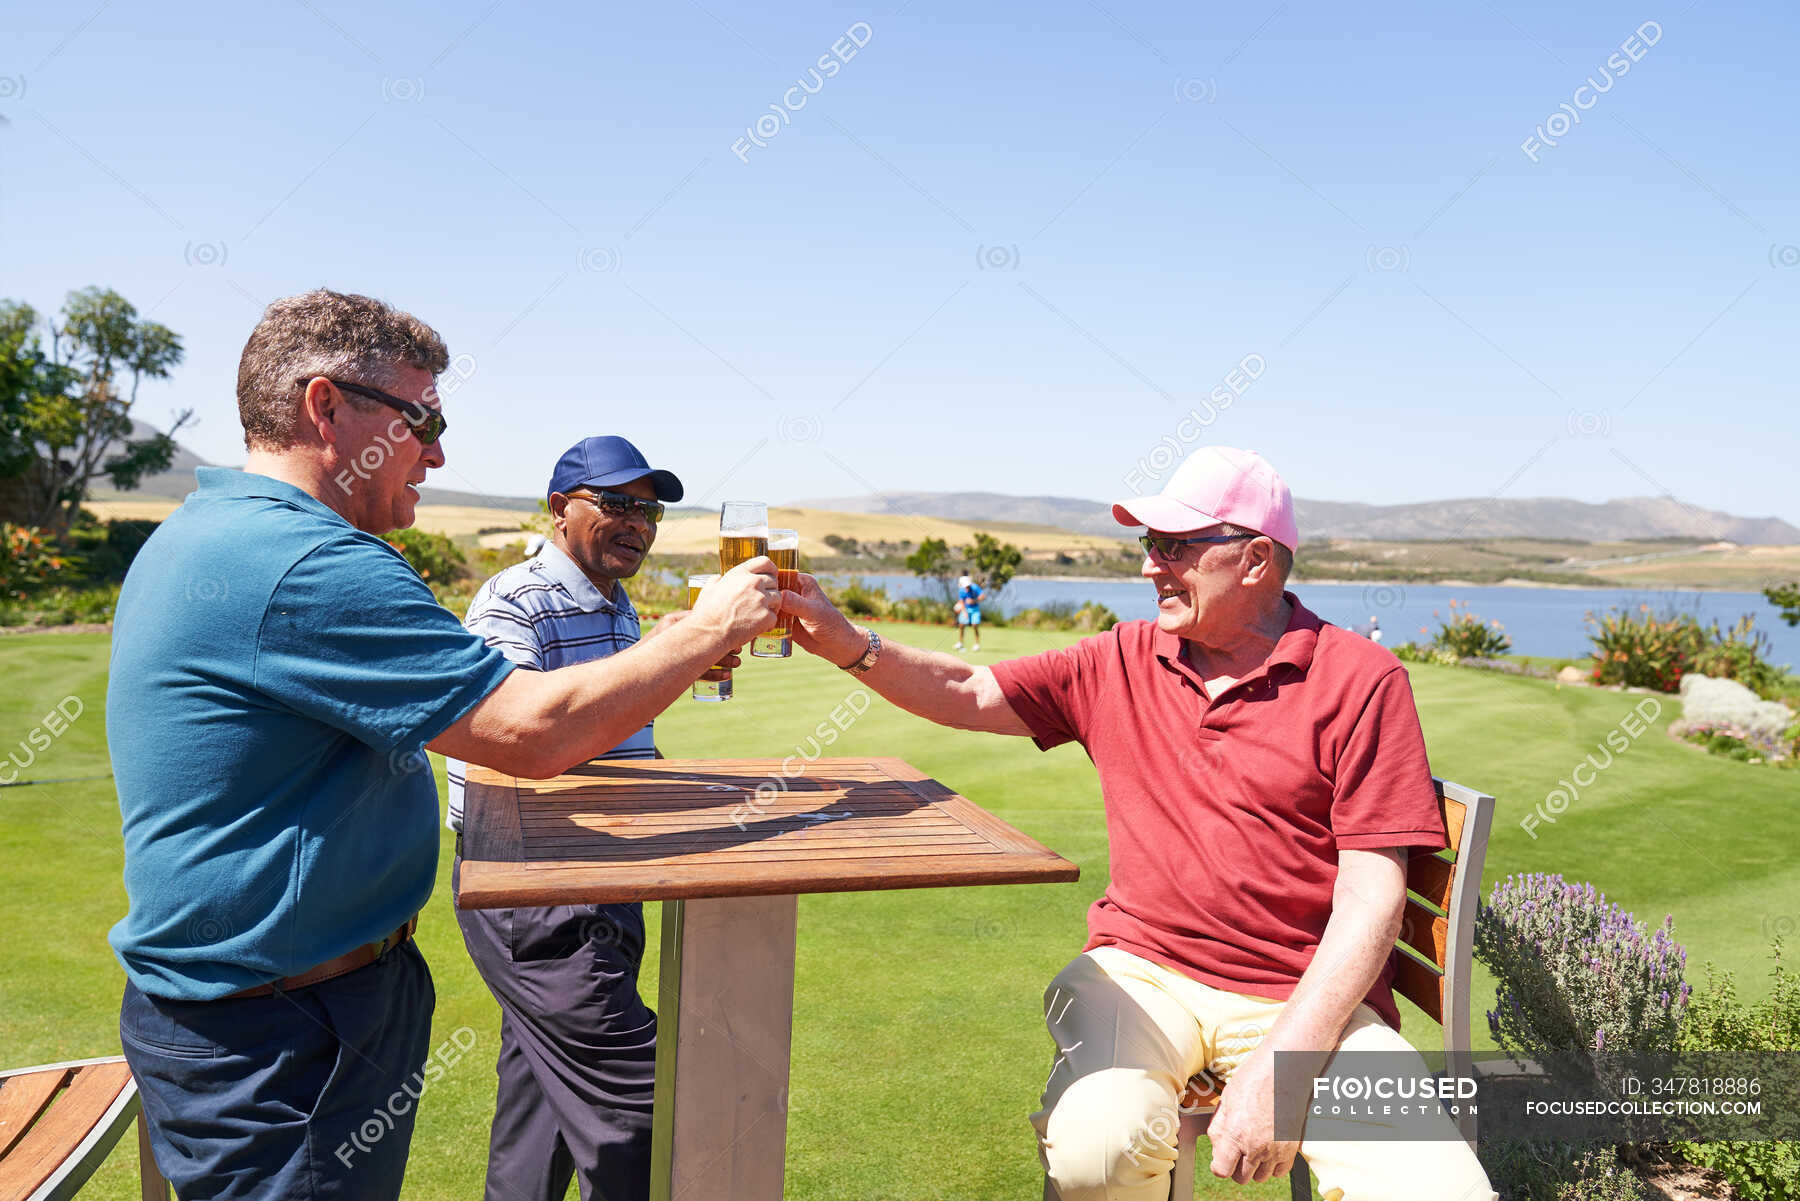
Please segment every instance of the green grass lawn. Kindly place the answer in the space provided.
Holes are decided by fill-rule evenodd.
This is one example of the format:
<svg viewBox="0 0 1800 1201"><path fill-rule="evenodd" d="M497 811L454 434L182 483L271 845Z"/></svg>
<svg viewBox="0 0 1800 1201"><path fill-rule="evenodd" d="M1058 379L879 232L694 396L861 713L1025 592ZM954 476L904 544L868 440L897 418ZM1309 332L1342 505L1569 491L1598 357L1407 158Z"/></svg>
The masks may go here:
<svg viewBox="0 0 1800 1201"><path fill-rule="evenodd" d="M1078 884L809 896L801 899L787 1195L812 1201L1037 1198L1040 1178L1028 1123L1051 1056L1040 1018L1041 988L1084 941L1084 911L1107 881L1098 781L1079 747L1040 754L1028 742L938 729L876 701L831 753L901 756L1082 866ZM1643 698L1485 672L1410 666L1435 771L1500 797L1485 878L1543 870L1591 881L1651 923L1672 912L1697 983L1708 958L1737 971L1748 995L1765 992L1768 935L1800 922L1800 872L1788 823L1800 802L1800 774L1715 759L1660 733L1678 705L1669 697L1657 722L1558 818L1531 838L1518 823ZM110 779L0 788L0 1065L12 1066L117 1053L116 1010L122 978L104 938L124 909L116 800ZM428 1199L479 1196L492 1098L498 1012L466 957L449 907L447 839L440 883L418 932L438 985L435 1041L466 1024L478 1033L476 1048L423 1099L406 1193ZM849 677L807 657L743 667L729 706L680 703L659 723L659 742L669 756L788 755L856 685ZM40 635L0 638L0 737L11 750L66 695L81 698L84 713L20 778L48 780L107 772L102 709L108 640L104 635ZM1068 643L1076 636L996 629L985 632L982 662ZM127 1138L87 1194L96 1197L135 1196L134 1144ZM1208 1197L1286 1197L1285 1183L1245 1188L1215 1183L1201 1170ZM947 629L891 628L899 637L930 646L948 642ZM1403 1004L1413 1041L1431 1046L1438 1028ZM1492 985L1477 981L1475 1023L1481 1047ZM654 1003L656 964L649 962L643 985ZM646 907L656 947L657 906Z"/></svg>

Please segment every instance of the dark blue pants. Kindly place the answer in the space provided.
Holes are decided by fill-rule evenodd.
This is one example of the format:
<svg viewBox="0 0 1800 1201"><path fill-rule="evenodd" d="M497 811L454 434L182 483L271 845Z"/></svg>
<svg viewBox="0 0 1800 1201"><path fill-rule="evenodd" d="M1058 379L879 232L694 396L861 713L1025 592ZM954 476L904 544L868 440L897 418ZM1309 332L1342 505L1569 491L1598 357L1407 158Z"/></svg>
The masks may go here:
<svg viewBox="0 0 1800 1201"><path fill-rule="evenodd" d="M411 940L361 970L278 996L187 1003L150 996L128 982L121 1006L120 1031L124 1054L137 1081L157 1164L182 1200L272 1198L303 1201L375 1201L400 1195L428 1048L435 997L428 966Z"/></svg>
<svg viewBox="0 0 1800 1201"><path fill-rule="evenodd" d="M485 1201L562 1201L573 1177L584 1201L644 1201L648 1197L656 1019L637 994L637 974L645 942L641 905L588 905L455 911L467 949L502 1010L496 1112L491 1132ZM453 865L453 897L460 885L460 858Z"/></svg>

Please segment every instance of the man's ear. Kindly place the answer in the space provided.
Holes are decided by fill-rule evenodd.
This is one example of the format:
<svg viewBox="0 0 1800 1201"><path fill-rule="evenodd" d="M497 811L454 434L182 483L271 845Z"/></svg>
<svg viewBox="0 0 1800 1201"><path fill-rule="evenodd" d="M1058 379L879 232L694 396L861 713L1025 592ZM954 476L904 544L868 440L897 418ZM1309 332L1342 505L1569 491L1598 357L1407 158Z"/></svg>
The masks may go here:
<svg viewBox="0 0 1800 1201"><path fill-rule="evenodd" d="M559 532L564 530L567 519L566 515L570 500L569 496L560 492L552 492L548 499L549 512L552 519L554 528Z"/></svg>
<svg viewBox="0 0 1800 1201"><path fill-rule="evenodd" d="M306 420L317 432L322 443L328 446L333 446L339 441L336 420L343 401L341 394L330 382L321 377L315 377L308 382L303 399L303 407Z"/></svg>
<svg viewBox="0 0 1800 1201"><path fill-rule="evenodd" d="M1260 544L1266 544L1267 548L1259 561L1253 562L1245 569L1244 578L1247 583L1258 582L1275 571L1275 567L1273 543L1264 536L1250 541L1248 546L1254 556Z"/></svg>

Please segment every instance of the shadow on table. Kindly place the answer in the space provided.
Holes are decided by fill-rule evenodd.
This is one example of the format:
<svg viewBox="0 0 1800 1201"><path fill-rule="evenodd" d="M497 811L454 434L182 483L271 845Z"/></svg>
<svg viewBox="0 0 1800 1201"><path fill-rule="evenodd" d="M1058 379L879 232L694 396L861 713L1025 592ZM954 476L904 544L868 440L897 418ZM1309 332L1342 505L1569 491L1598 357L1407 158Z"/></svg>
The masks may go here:
<svg viewBox="0 0 1800 1201"><path fill-rule="evenodd" d="M541 813L526 839L528 860L550 840L570 857L614 862L704 854L750 844L821 825L844 823L847 834L872 833L857 826L859 819L890 819L912 813L956 794L933 780L902 782L886 778L870 780L812 776L772 777L764 773L681 773L616 761L587 763L564 774L616 781L632 807L609 817L623 831L632 828L636 820L661 813L710 811L687 826L656 833L619 834L578 821L573 814L560 814L562 831ZM819 794L818 806L794 810L793 800ZM530 808L530 797L520 795L521 816ZM605 797L595 797L595 809L605 809ZM713 810L719 810L717 824L706 824Z"/></svg>

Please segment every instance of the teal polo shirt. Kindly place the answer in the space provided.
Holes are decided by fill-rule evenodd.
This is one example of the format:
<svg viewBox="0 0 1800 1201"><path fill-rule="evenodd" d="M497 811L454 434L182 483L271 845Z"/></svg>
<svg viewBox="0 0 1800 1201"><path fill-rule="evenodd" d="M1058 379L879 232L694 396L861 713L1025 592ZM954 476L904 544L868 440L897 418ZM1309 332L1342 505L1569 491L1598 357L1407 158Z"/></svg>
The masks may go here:
<svg viewBox="0 0 1800 1201"><path fill-rule="evenodd" d="M436 875L438 802L424 747L496 687L513 666L446 611L406 561L381 538L361 532L305 491L266 476L203 466L196 490L146 542L127 575L115 612L106 729L122 813L129 912L109 939L129 978L149 995L203 1001L294 974L390 933L425 904Z"/></svg>

